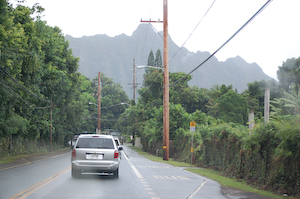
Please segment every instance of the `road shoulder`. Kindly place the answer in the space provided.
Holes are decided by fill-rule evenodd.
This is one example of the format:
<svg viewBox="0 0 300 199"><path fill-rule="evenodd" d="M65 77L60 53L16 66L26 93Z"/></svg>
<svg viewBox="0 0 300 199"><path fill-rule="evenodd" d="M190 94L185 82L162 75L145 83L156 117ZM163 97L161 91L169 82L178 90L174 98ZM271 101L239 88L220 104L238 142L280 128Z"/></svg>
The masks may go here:
<svg viewBox="0 0 300 199"><path fill-rule="evenodd" d="M232 187L222 186L221 189L222 189L222 193L226 198L233 199L272 199L269 197L261 196L255 193L243 191L238 189L230 188Z"/></svg>
<svg viewBox="0 0 300 199"><path fill-rule="evenodd" d="M56 152L38 154L32 155L25 155L11 162L7 163L0 163L0 172L6 170L11 169L29 164L47 159L59 156L67 153L71 153L71 148L64 148L66 149L55 151ZM6 158L2 158L2 160L4 159Z"/></svg>

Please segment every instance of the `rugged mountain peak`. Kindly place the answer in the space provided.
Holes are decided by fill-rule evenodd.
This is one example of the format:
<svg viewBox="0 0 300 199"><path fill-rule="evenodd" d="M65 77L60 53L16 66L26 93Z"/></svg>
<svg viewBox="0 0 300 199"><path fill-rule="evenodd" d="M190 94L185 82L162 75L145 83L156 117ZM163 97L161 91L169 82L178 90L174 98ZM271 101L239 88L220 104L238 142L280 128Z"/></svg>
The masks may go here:
<svg viewBox="0 0 300 199"><path fill-rule="evenodd" d="M66 35L66 39L69 40L70 48L72 48L75 56L80 57L79 68L79 72L91 79L95 78L99 71L112 78L115 82L120 83L129 96L132 97L132 86L128 83L132 83L133 71L131 70L133 66L133 60L135 57L135 63L142 65L147 64L148 56L151 50L155 53L159 49L163 52L163 41L160 35L148 24L140 24L130 37L124 34L113 37L105 35L99 35L77 38ZM221 85L223 84L228 85L232 84L234 88L241 92L247 89L247 84L255 81L259 81L263 79L267 81L271 78L265 74L259 66L255 63L248 64L240 55L233 58L229 58L223 62L219 62L217 58L213 57L194 72L192 74L193 78L188 84L194 86L203 87L208 89L217 84ZM184 48L178 51L180 47L173 42L169 35L169 44L170 72L182 72L189 73L211 55L209 52L191 52ZM136 83L143 83L143 74L144 70L136 70ZM176 53L176 56L172 56Z"/></svg>

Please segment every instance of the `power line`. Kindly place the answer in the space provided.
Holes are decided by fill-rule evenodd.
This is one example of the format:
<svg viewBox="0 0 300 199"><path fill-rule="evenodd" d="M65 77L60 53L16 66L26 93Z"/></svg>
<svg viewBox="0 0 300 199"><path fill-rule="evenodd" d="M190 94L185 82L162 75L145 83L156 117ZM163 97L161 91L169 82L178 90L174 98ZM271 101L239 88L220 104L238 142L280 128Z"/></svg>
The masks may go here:
<svg viewBox="0 0 300 199"><path fill-rule="evenodd" d="M40 97L35 94L31 92L26 88L22 85L9 74L2 66L0 66L0 70L1 72L12 80L13 80L13 82L17 84L24 90L33 96L37 98L42 101L50 103L50 101L45 99L40 98Z"/></svg>
<svg viewBox="0 0 300 199"><path fill-rule="evenodd" d="M193 30L185 41L179 49L175 53L171 58L168 63L172 62L171 61L178 53L184 46L189 39L195 31L196 30L198 26L210 10L214 4L216 0L213 1L213 2L208 9L201 19L197 24Z"/></svg>
<svg viewBox="0 0 300 199"><path fill-rule="evenodd" d="M147 39L144 39L142 40L143 36L145 37L143 38L147 38L148 33L148 29L149 27L148 25L145 29L144 26L141 26L140 29L141 29L139 33L140 33L138 39L137 47L140 47L141 49L139 53L139 57L138 58L136 54L135 57L138 61L139 64L141 61L142 56L144 51L146 40ZM139 41L141 40L143 41L141 42ZM140 37L141 35L141 39Z"/></svg>
<svg viewBox="0 0 300 199"><path fill-rule="evenodd" d="M1 82L3 85L5 87L15 94L15 95L23 101L27 106L31 108L33 107L35 109L43 109L50 108L50 106L42 107L37 107L32 104L31 104L25 100L18 94L10 87L5 84L1 81Z"/></svg>
<svg viewBox="0 0 300 199"><path fill-rule="evenodd" d="M101 121L116 121L125 120L129 118L115 119L102 119L100 118ZM88 117L94 119L100 119L97 117Z"/></svg>
<svg viewBox="0 0 300 199"><path fill-rule="evenodd" d="M156 80L160 75L159 73L147 88L146 86L146 90L141 94L139 95L141 96L147 91Z"/></svg>
<svg viewBox="0 0 300 199"><path fill-rule="evenodd" d="M26 104L27 104L27 106L31 107L34 106L29 104L31 103L29 103L25 100L11 88L10 87L6 85L1 81L1 82L3 85L3 86L7 88L12 92Z"/></svg>
<svg viewBox="0 0 300 199"><path fill-rule="evenodd" d="M101 107L101 109L104 108L109 108L117 106L119 106L124 105L120 103L118 104L117 104L105 107ZM126 103L128 102L124 102L122 103ZM130 103L129 101L128 103Z"/></svg>
<svg viewBox="0 0 300 199"><path fill-rule="evenodd" d="M158 35L163 39L163 37L152 24L152 23L149 22L149 23Z"/></svg>
<svg viewBox="0 0 300 199"><path fill-rule="evenodd" d="M163 87L163 88L168 87L170 87L176 84L182 80L202 66L205 63L212 57L221 49L231 40L244 28L260 13L274 0L268 0L251 18L241 27L222 45L212 54L205 60L199 65L190 72L178 80L173 83Z"/></svg>
<svg viewBox="0 0 300 199"><path fill-rule="evenodd" d="M171 59L167 62L170 63L171 61L178 53L184 46L189 39L195 31L199 25L205 17L210 10L214 4L216 0L214 0L212 4L210 6L206 12L197 24L193 30L185 41L182 45L177 51L178 52L175 52ZM140 96L142 96L150 87L156 80L160 74L157 75L157 76L152 82ZM149 23L159 36L163 39L163 37L162 36L152 24L152 23L149 22Z"/></svg>

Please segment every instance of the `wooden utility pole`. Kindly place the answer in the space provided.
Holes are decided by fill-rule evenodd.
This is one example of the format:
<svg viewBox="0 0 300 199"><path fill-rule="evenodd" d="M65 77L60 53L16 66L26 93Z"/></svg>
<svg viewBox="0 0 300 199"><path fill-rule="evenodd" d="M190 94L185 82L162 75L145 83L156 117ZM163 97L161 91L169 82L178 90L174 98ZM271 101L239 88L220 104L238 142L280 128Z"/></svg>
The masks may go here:
<svg viewBox="0 0 300 199"><path fill-rule="evenodd" d="M265 122L269 122L269 111L270 107L269 109L270 105L270 88L266 88L265 91L264 106L264 120Z"/></svg>
<svg viewBox="0 0 300 199"><path fill-rule="evenodd" d="M52 99L50 99L50 151L52 151L52 108L53 106Z"/></svg>
<svg viewBox="0 0 300 199"><path fill-rule="evenodd" d="M249 135L251 135L251 131L253 130L254 126L254 111L252 110L250 110L249 117Z"/></svg>
<svg viewBox="0 0 300 199"><path fill-rule="evenodd" d="M101 118L101 75L99 71L98 74L98 130L100 134L101 130L101 126L100 124Z"/></svg>
<svg viewBox="0 0 300 199"><path fill-rule="evenodd" d="M133 59L133 94L134 106L135 104L135 90L136 86L135 79L135 67L136 69L135 63L135 59ZM133 130L132 134L133 140L132 145L135 146L135 128L133 128ZM135 122L137 123L137 118L135 118Z"/></svg>
<svg viewBox="0 0 300 199"><path fill-rule="evenodd" d="M163 57L164 73L164 78L163 105L163 160L169 161L169 77L168 56L169 52L168 45L168 1L166 0L162 0L164 1L163 6L163 27L164 47Z"/></svg>
<svg viewBox="0 0 300 199"><path fill-rule="evenodd" d="M135 90L136 86L135 79L135 67L136 69L135 64L135 59L133 59L133 99L135 103Z"/></svg>
<svg viewBox="0 0 300 199"><path fill-rule="evenodd" d="M168 57L169 53L168 40L168 2L167 0L163 0L163 21L155 21L147 20L149 21L141 20L141 22L158 23L164 22L163 23L163 38L164 42L163 57L163 65L164 71L163 86L163 160L169 161L169 76Z"/></svg>
<svg viewBox="0 0 300 199"><path fill-rule="evenodd" d="M138 84L139 84L141 83L136 83L136 72L135 71L136 67L135 60L133 57L133 83L128 83L129 85L133 85L133 99L135 103L135 91Z"/></svg>

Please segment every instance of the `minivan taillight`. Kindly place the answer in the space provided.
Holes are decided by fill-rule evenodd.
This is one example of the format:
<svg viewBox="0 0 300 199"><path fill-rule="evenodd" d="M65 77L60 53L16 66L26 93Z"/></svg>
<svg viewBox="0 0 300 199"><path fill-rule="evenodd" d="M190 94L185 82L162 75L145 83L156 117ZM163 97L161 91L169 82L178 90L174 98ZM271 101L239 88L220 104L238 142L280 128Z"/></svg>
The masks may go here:
<svg viewBox="0 0 300 199"><path fill-rule="evenodd" d="M72 151L72 157L76 158L76 150L74 148Z"/></svg>
<svg viewBox="0 0 300 199"><path fill-rule="evenodd" d="M115 150L114 153L114 158L118 158L119 157L119 153L118 150Z"/></svg>

